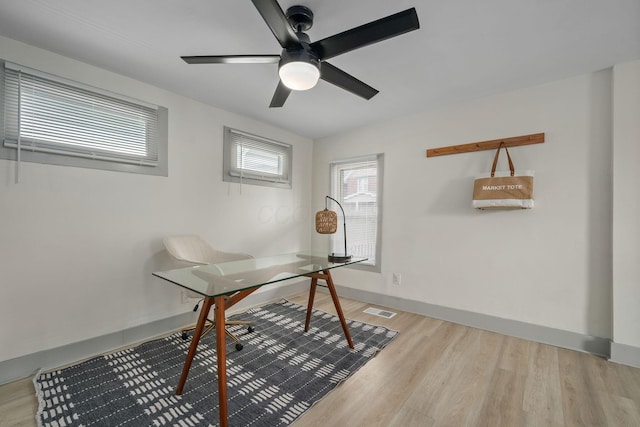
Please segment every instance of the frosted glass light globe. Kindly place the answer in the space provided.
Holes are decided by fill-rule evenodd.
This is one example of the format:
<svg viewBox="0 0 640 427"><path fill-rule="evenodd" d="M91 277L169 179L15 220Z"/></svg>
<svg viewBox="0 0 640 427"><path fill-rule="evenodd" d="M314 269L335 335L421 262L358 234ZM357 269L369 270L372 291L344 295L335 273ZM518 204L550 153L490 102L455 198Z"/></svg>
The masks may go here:
<svg viewBox="0 0 640 427"><path fill-rule="evenodd" d="M284 85L290 89L299 91L311 89L316 85L320 76L320 70L311 63L298 61L293 61L282 65L279 69L279 76Z"/></svg>

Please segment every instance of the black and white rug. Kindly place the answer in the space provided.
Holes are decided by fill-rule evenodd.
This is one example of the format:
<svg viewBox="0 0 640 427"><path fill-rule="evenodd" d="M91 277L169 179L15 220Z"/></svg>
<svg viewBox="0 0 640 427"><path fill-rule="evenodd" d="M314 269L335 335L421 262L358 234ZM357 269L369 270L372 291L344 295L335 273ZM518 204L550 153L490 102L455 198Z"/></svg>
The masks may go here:
<svg viewBox="0 0 640 427"><path fill-rule="evenodd" d="M288 425L336 386L362 366L391 341L399 333L384 327L347 320L355 346L354 350L349 349L337 316L315 310L309 332L304 333L306 307L285 301L252 309L231 318L252 321L256 330L249 334L242 325L230 330L239 336L244 345L244 350L236 351L233 345L228 346L227 371L230 426L251 426L270 427ZM150 341L133 348L98 357L67 368L41 373L33 379L39 401L39 408L36 416L39 426L207 426L219 424L217 391L215 337L211 333L201 341L182 395L176 396L175 391L189 344L176 333L166 338Z"/></svg>

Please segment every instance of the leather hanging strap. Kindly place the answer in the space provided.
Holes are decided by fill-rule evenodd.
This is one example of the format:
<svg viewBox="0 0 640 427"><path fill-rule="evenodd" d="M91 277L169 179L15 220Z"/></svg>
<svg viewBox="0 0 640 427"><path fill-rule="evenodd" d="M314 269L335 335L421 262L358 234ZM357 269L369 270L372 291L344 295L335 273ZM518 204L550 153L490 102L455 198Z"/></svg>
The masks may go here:
<svg viewBox="0 0 640 427"><path fill-rule="evenodd" d="M491 177L494 177L500 152L501 148L505 147L504 148L506 152L508 160L510 172L510 176L514 176L515 171L513 163L507 148L504 142L501 142L496 152L491 170Z"/></svg>

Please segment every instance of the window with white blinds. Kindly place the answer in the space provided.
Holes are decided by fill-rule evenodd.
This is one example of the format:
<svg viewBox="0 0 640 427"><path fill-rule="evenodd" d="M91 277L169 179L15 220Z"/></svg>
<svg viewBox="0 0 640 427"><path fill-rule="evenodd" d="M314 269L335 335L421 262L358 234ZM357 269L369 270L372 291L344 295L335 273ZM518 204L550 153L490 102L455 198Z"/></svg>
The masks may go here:
<svg viewBox="0 0 640 427"><path fill-rule="evenodd" d="M331 190L332 197L339 201L345 211L347 235L347 250L348 254L359 257L367 257L368 261L356 265L365 265L376 271L380 271L381 259L381 243L380 239L382 188L383 154L369 156L330 162ZM338 231L330 236L331 252L344 253L344 236L342 227L338 227Z"/></svg>
<svg viewBox="0 0 640 427"><path fill-rule="evenodd" d="M167 175L151 170L165 163L164 159L159 159L159 153L165 154L166 148L160 149L160 141L166 138L166 132L158 121L167 119L166 109L141 102L12 63L6 62L4 69L4 148L18 150L17 159L32 161L28 156L35 152L41 156L34 161L56 163L57 156L81 159L77 166L95 167L105 169L110 167L92 165L91 161L98 163L117 163L135 166L143 170L134 170L131 166L126 171Z"/></svg>
<svg viewBox="0 0 640 427"><path fill-rule="evenodd" d="M224 127L224 147L223 160L224 181L289 188L291 189L292 145L282 143L227 127Z"/></svg>

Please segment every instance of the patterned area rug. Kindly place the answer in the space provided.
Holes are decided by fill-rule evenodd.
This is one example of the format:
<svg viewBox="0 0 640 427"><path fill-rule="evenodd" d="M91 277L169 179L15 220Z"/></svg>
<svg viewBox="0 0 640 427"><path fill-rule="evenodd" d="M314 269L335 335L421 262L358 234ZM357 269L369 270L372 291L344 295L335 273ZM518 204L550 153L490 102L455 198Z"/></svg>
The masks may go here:
<svg viewBox="0 0 640 427"><path fill-rule="evenodd" d="M355 346L354 351L348 348L338 317L315 309L309 332L303 333L306 307L284 301L249 310L232 318L252 321L256 330L250 334L241 326L231 330L241 338L245 348L237 352L233 345L228 345L227 361L228 373L229 422L231 426L251 426L270 427L288 425L340 383L362 366L391 341L399 333L383 327L347 320ZM208 426L218 424L218 399L217 392L215 338L212 333L203 338L191 368L183 394L176 397L175 392L189 343L177 333L166 338L150 341L133 348L98 357L67 368L41 373L33 379L40 404L37 416L38 426Z"/></svg>

